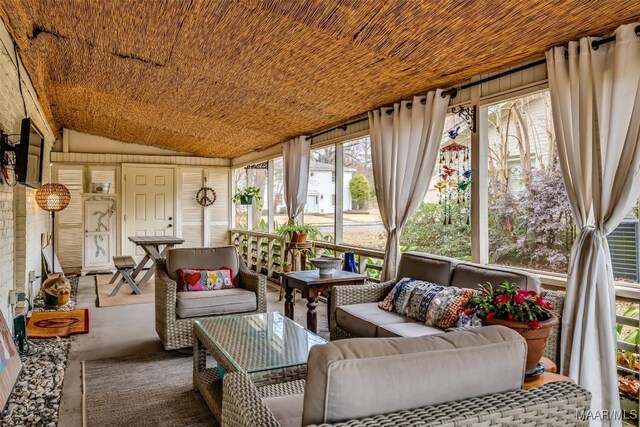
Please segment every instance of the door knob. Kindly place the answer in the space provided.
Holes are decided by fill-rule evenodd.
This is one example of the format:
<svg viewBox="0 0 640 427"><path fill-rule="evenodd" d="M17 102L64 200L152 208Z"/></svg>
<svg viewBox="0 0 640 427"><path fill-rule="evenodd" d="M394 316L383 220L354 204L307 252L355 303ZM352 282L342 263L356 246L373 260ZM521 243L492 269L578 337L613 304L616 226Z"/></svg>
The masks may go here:
<svg viewBox="0 0 640 427"><path fill-rule="evenodd" d="M168 225L169 229L170 228L174 226L171 224Z"/></svg>
<svg viewBox="0 0 640 427"><path fill-rule="evenodd" d="M167 218L170 220L173 220L173 218L171 217Z"/></svg>

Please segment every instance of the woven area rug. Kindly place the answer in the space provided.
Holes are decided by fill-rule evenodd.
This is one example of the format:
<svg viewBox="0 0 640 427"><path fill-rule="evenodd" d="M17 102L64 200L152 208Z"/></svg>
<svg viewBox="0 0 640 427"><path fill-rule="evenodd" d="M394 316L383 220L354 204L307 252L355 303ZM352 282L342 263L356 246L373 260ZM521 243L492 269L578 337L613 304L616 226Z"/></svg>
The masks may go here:
<svg viewBox="0 0 640 427"><path fill-rule="evenodd" d="M73 334L83 334L89 332L89 317L87 308L68 311L52 311L44 312L34 311L28 321L27 326L27 334L28 338L44 338L67 337Z"/></svg>
<svg viewBox="0 0 640 427"><path fill-rule="evenodd" d="M180 427L187 426L218 426L200 394L192 388L192 356L171 352L164 352L147 355L89 361L84 361L85 399L84 411L88 427L107 426L154 426Z"/></svg>
<svg viewBox="0 0 640 427"><path fill-rule="evenodd" d="M130 286L125 283L120 289L118 293L114 296L110 296L116 284L108 284L113 275L96 275L96 290L98 301L98 307L106 307L126 305L137 304L154 303L155 299L155 281L153 275L141 290L143 294L133 294ZM138 277L142 278L145 272L143 270Z"/></svg>

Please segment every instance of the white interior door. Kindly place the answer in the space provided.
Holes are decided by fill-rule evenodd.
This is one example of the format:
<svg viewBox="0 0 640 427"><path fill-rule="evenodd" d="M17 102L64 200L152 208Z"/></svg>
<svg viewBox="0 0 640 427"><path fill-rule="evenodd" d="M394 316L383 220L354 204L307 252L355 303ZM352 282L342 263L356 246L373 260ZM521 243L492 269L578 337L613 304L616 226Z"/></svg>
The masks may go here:
<svg viewBox="0 0 640 427"><path fill-rule="evenodd" d="M125 233L123 241L124 254L133 256L138 263L144 255L143 250L127 240L129 236L145 236L174 235L175 214L174 209L174 169L155 165L151 167L138 165L124 166L124 215Z"/></svg>

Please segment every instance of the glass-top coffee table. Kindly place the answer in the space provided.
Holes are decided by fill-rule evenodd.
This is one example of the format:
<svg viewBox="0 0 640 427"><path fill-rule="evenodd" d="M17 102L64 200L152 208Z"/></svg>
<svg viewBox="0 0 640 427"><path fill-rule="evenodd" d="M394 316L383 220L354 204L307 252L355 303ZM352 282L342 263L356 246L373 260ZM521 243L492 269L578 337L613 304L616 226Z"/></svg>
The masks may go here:
<svg viewBox="0 0 640 427"><path fill-rule="evenodd" d="M260 314L227 316L194 321L194 369L193 378L194 384L203 396L214 415L220 422L222 403L222 380L225 372L243 371L248 373L264 397L276 394L283 394L283 388L287 388L292 393L302 393L304 389L304 378L306 374L306 365L309 351L312 346L327 343L324 339L279 313L273 312ZM217 366L207 367L207 353L217 362Z"/></svg>

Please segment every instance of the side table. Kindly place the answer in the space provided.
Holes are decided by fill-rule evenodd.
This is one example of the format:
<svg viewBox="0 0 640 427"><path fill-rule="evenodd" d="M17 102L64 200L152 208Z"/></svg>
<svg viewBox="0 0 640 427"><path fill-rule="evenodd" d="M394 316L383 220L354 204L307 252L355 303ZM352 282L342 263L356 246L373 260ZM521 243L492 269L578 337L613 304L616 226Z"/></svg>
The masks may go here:
<svg viewBox="0 0 640 427"><path fill-rule="evenodd" d="M293 292L295 288L301 291L303 297L307 299L307 329L315 333L317 332L317 313L316 311L318 295L322 292L328 292L327 306L329 310L331 303L331 291L334 286L349 285L363 285L368 276L339 270L336 270L332 276L319 276L319 270L310 270L306 271L299 271L282 274L282 285L285 291L285 316L292 320L294 315Z"/></svg>
<svg viewBox="0 0 640 427"><path fill-rule="evenodd" d="M525 378L523 386L524 389L528 389L538 387L548 383L562 381L566 381L573 382L573 380L569 377L557 374L557 368L556 364L549 359L545 357L543 357L540 362L544 368L545 372L538 376L529 378Z"/></svg>

